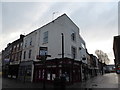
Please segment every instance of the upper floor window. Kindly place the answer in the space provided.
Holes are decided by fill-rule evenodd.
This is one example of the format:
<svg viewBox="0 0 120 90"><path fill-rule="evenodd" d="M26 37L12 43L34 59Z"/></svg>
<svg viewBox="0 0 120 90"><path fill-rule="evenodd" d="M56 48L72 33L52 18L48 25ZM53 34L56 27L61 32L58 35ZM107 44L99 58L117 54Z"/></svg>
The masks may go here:
<svg viewBox="0 0 120 90"><path fill-rule="evenodd" d="M16 51L16 44L14 47L14 51Z"/></svg>
<svg viewBox="0 0 120 90"><path fill-rule="evenodd" d="M84 48L85 50L85 46L82 42L81 44L82 48Z"/></svg>
<svg viewBox="0 0 120 90"><path fill-rule="evenodd" d="M25 42L25 47L27 47L27 39Z"/></svg>
<svg viewBox="0 0 120 90"><path fill-rule="evenodd" d="M17 50L21 49L20 48L18 43L17 46Z"/></svg>
<svg viewBox="0 0 120 90"><path fill-rule="evenodd" d="M77 51L76 47L73 47L72 45L71 50L71 54L73 59L75 59L77 55Z"/></svg>
<svg viewBox="0 0 120 90"><path fill-rule="evenodd" d="M23 44L23 43L21 43L20 45L22 48Z"/></svg>
<svg viewBox="0 0 120 90"><path fill-rule="evenodd" d="M43 36L44 34L43 39L43 43L48 43L48 31L44 32Z"/></svg>
<svg viewBox="0 0 120 90"><path fill-rule="evenodd" d="M32 50L29 50L29 58L31 58L31 54Z"/></svg>
<svg viewBox="0 0 120 90"><path fill-rule="evenodd" d="M30 38L30 45L32 45L32 38Z"/></svg>
<svg viewBox="0 0 120 90"><path fill-rule="evenodd" d="M74 41L76 41L76 33L74 32L72 32L71 36L71 40Z"/></svg>
<svg viewBox="0 0 120 90"><path fill-rule="evenodd" d="M17 44L17 49L19 46L19 44Z"/></svg>
<svg viewBox="0 0 120 90"><path fill-rule="evenodd" d="M24 51L23 59L27 58L26 57L26 51Z"/></svg>

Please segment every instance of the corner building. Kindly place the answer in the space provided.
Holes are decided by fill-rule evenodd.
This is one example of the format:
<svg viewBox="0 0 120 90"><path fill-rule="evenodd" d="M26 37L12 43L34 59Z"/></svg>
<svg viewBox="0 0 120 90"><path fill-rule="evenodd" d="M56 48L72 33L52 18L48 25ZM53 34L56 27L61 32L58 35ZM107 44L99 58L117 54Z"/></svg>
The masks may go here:
<svg viewBox="0 0 120 90"><path fill-rule="evenodd" d="M79 29L71 19L65 14L62 15L56 19L40 28L30 33L24 37L23 45L22 58L21 63L19 69L19 74L18 78L21 80L33 82L41 82L45 79L50 82L52 82L53 81L55 77L60 77L63 73L66 74L67 83L68 81L69 83L76 82L80 82L82 77L82 64L87 64L86 55L86 47L85 42L80 35ZM47 57L46 60L46 67L44 66L43 61L41 58L41 54L42 56L45 52L47 56L48 55L52 56L51 57ZM64 58L62 58L62 34L63 32L64 40L63 38L64 44ZM45 75L46 73L46 77Z"/></svg>

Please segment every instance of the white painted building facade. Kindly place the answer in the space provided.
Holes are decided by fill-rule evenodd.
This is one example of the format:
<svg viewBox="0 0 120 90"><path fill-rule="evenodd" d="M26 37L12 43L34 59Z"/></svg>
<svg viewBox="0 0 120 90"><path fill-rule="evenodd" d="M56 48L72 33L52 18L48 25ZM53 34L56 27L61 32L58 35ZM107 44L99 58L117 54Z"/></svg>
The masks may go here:
<svg viewBox="0 0 120 90"><path fill-rule="evenodd" d="M2 52L0 52L0 69L2 66Z"/></svg>
<svg viewBox="0 0 120 90"><path fill-rule="evenodd" d="M69 17L64 14L63 15L59 17L53 21L42 27L36 30L25 36L23 44L22 61L35 60L36 60L36 55L39 55L39 51L40 47L47 47L47 54L51 55L51 57L46 58L48 59L61 58L62 51L62 47L61 42L62 44L62 38L61 33L65 34L64 35L64 57L73 58L76 60L81 61L82 59L82 57L86 57L86 48L84 40L81 37L79 33L79 29L69 18ZM44 41L45 39L46 38L46 41ZM84 62L87 60L82 61ZM74 50L75 53L73 53ZM26 55L23 54L27 53L26 54ZM75 54L75 56L72 55ZM45 35L46 32L46 36ZM30 54L31 52L31 56ZM72 50L73 48L73 51Z"/></svg>
<svg viewBox="0 0 120 90"><path fill-rule="evenodd" d="M52 56L50 57L48 57L47 60L58 58L62 58L61 53L62 55L62 32L64 35L64 57L70 58L78 61L82 61L82 62L87 64L87 60L82 60L82 58L86 58L86 47L85 42L80 35L79 29L66 14L63 14L63 15L59 17L53 21L42 27L30 33L24 37L23 46L22 56L22 60L20 61L40 61L36 59L37 54L38 55L40 55L40 50L44 48L47 50L47 54ZM33 68L34 70L34 66L32 66L32 70ZM33 77L33 70L32 71L32 75ZM31 79L32 82L32 77Z"/></svg>

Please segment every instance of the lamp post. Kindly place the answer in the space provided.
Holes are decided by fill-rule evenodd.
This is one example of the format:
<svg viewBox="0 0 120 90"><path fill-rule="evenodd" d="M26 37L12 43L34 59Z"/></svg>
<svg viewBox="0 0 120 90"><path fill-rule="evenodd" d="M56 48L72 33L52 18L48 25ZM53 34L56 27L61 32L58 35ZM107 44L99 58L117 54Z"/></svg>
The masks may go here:
<svg viewBox="0 0 120 90"><path fill-rule="evenodd" d="M47 53L46 55L47 51L46 47L41 47L40 50L40 54L36 56L38 57L36 57L39 61L40 59L43 65L44 72L44 76L43 85L43 90L46 90L46 61L47 57L51 57L51 55L47 55ZM43 73L43 72L42 71L42 73Z"/></svg>
<svg viewBox="0 0 120 90"><path fill-rule="evenodd" d="M46 61L47 57L51 57L51 55L46 55L46 51L45 54L43 57L43 61L44 73L44 79L43 86L43 90L46 90Z"/></svg>

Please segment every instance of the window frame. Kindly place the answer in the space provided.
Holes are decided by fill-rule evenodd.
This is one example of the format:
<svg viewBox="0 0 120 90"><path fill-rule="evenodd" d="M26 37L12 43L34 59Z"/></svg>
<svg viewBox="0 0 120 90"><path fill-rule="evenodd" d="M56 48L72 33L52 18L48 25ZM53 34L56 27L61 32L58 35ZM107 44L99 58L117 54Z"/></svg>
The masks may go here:
<svg viewBox="0 0 120 90"><path fill-rule="evenodd" d="M32 36L30 39L30 47L32 44Z"/></svg>
<svg viewBox="0 0 120 90"><path fill-rule="evenodd" d="M25 55L23 55L23 59L27 58L26 57L26 52L25 50L23 54Z"/></svg>
<svg viewBox="0 0 120 90"><path fill-rule="evenodd" d="M30 48L28 58L32 58L31 57L32 50Z"/></svg>
<svg viewBox="0 0 120 90"><path fill-rule="evenodd" d="M48 43L48 31L47 31L43 33L43 43Z"/></svg>
<svg viewBox="0 0 120 90"><path fill-rule="evenodd" d="M71 36L71 40L75 42L76 42L76 32L74 31L72 31Z"/></svg>
<svg viewBox="0 0 120 90"><path fill-rule="evenodd" d="M71 46L71 55L74 60L77 56L77 47L73 46ZM74 49L74 50L73 51L73 49Z"/></svg>

